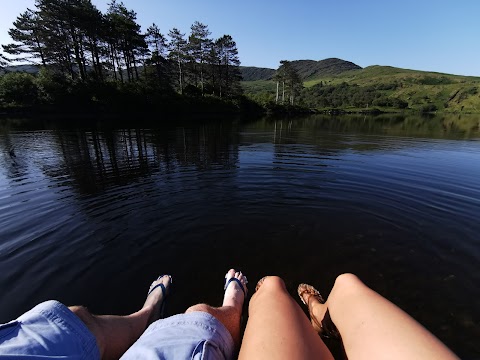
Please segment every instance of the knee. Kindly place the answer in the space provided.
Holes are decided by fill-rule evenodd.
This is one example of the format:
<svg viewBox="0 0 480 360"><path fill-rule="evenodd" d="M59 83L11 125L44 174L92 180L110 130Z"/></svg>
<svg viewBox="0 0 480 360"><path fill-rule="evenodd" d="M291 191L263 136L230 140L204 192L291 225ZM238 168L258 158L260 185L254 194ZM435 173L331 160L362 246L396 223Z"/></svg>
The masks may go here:
<svg viewBox="0 0 480 360"><path fill-rule="evenodd" d="M86 307L82 306L72 306L68 308L84 323L94 336L97 342L101 356L101 358L104 358L106 348L108 343L108 339L110 334L106 333L101 324L97 319Z"/></svg>
<svg viewBox="0 0 480 360"><path fill-rule="evenodd" d="M100 332L100 326L96 320L96 319L85 306L72 306L68 308L87 326L87 328L96 336L101 333Z"/></svg>
<svg viewBox="0 0 480 360"><path fill-rule="evenodd" d="M185 312L185 313L196 312L202 312L211 313L211 306L210 306L206 304L197 304L188 308Z"/></svg>
<svg viewBox="0 0 480 360"><path fill-rule="evenodd" d="M355 275L350 273L345 273L338 276L335 281L334 288L334 289L338 290L349 291L357 291L365 287L365 286L361 280Z"/></svg>
<svg viewBox="0 0 480 360"><path fill-rule="evenodd" d="M251 298L249 302L249 311L251 315L258 310L263 310L265 309L264 305L271 306L271 299L291 299L286 287L285 283L281 277L275 276L267 276L263 281L260 287Z"/></svg>
<svg viewBox="0 0 480 360"><path fill-rule="evenodd" d="M269 276L264 279L264 280L259 290L259 291L264 292L273 292L286 291L286 287L284 282L283 279L277 276Z"/></svg>
<svg viewBox="0 0 480 360"><path fill-rule="evenodd" d="M266 277L262 286L262 287L265 286L265 288L274 289L285 289L285 284L282 278L281 278L277 276L270 276Z"/></svg>
<svg viewBox="0 0 480 360"><path fill-rule="evenodd" d="M68 308L79 318L80 318L84 323L89 324L95 321L93 316L86 307L82 306L72 306Z"/></svg>

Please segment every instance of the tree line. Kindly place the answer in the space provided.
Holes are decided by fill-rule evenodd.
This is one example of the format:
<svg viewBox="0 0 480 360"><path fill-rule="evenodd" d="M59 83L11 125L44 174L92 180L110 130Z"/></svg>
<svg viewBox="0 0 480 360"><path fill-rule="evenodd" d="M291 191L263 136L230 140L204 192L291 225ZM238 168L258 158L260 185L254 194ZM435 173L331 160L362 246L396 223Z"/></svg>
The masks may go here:
<svg viewBox="0 0 480 360"><path fill-rule="evenodd" d="M182 32L175 27L166 34L162 33L158 25L152 24L144 33L137 21L137 14L122 3L112 0L105 14L100 11L88 0L35 0L35 9L28 9L18 16L9 32L13 42L2 46L5 55L0 55L0 67L15 62L38 64L41 69L40 77L48 78L47 84L55 83L61 90L62 87L94 89L98 86L115 84L119 89L143 88L154 93L176 92L185 95L202 97L208 95L230 99L242 95L240 84L241 77L239 69L240 61L236 44L231 35L224 35L217 39L212 39L208 26L197 21L192 25L188 34ZM38 90L46 91L48 87L43 84Z"/></svg>
<svg viewBox="0 0 480 360"><path fill-rule="evenodd" d="M385 107L389 107L401 109L407 109L408 103L400 99L394 97L390 97L384 90L390 87L390 85L381 84L369 86L350 85L346 83L342 83L337 85L330 85L326 86L321 83L307 89L302 92L302 100L305 105L309 107L326 108L344 108L348 107L367 108L374 106Z"/></svg>

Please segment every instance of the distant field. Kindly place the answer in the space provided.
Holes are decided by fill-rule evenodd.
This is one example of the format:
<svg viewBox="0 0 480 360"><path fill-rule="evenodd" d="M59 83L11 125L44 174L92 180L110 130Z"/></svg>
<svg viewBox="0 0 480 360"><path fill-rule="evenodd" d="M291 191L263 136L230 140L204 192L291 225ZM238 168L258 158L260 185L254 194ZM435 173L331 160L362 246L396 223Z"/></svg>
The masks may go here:
<svg viewBox="0 0 480 360"><path fill-rule="evenodd" d="M250 93L272 92L276 92L276 84L274 81L270 80L258 80L256 81L242 81L241 83L243 88L245 92Z"/></svg>

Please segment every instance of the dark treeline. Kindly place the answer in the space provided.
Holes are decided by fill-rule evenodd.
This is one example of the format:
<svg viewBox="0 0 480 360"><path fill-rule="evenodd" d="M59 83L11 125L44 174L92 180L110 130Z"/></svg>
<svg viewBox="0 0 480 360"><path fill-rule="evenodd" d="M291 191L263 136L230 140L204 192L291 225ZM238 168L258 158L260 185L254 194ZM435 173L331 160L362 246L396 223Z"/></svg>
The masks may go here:
<svg viewBox="0 0 480 360"><path fill-rule="evenodd" d="M369 109L373 112L379 108L388 108L402 110L407 109L409 104L405 101L395 97L389 96L389 92L396 89L399 85L395 83L385 84L382 83L368 86L361 86L354 84L342 83L334 85L326 85L322 82L310 87L304 87L302 80L296 70L290 67L289 61L282 61L281 65L272 78L276 84L276 93L266 91L255 93L246 93L251 99L259 103L272 112L278 112L287 111L298 112L305 111L309 109L361 109L365 111ZM427 112L436 111L434 104L422 107L421 112Z"/></svg>
<svg viewBox="0 0 480 360"><path fill-rule="evenodd" d="M103 108L131 105L148 105L172 107L186 104L193 107L203 104L207 107L214 107L221 103L227 107L238 105L242 94L240 83L241 77L239 69L240 62L236 43L230 35L224 35L217 39L213 39L207 25L197 22L192 25L187 35L175 27L166 34L161 32L157 24L152 24L144 33L137 21L137 14L122 3L112 0L106 13L102 13L88 0L36 0L34 9L28 9L18 16L9 32L13 43L1 46L9 61L4 55L0 59L0 66L5 66L9 62L31 63L39 66L38 75L7 73L0 78L0 105L34 106L39 105L87 105Z"/></svg>

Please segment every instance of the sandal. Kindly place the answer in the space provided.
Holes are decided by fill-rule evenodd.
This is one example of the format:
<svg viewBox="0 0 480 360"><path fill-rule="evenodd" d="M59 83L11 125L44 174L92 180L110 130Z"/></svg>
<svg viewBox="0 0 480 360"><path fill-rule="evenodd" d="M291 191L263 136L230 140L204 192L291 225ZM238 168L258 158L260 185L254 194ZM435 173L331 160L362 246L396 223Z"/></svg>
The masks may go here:
<svg viewBox="0 0 480 360"><path fill-rule="evenodd" d="M331 319L328 308L323 319L319 322L313 314L311 310L310 299L315 298L319 302L324 305L325 301L317 289L310 285L302 283L298 286L297 291L300 298L302 302L306 305L308 309L313 328L319 333L319 335L325 338L331 338L340 339L340 333ZM307 303L304 299L305 294L309 295Z"/></svg>
<svg viewBox="0 0 480 360"><path fill-rule="evenodd" d="M153 286L153 283L152 283L147 294L147 298L153 291L159 287L161 288L162 292L162 303L160 307L159 317L162 318L164 317L165 309L165 304L168 293L166 288L164 284L162 283L156 284L158 285ZM169 277L169 285L173 283L173 278L169 275L160 275L154 282L160 280L165 276Z"/></svg>
<svg viewBox="0 0 480 360"><path fill-rule="evenodd" d="M264 281L267 277L268 276L265 276L261 278L257 283L255 288L255 292L257 292L262 285Z"/></svg>

